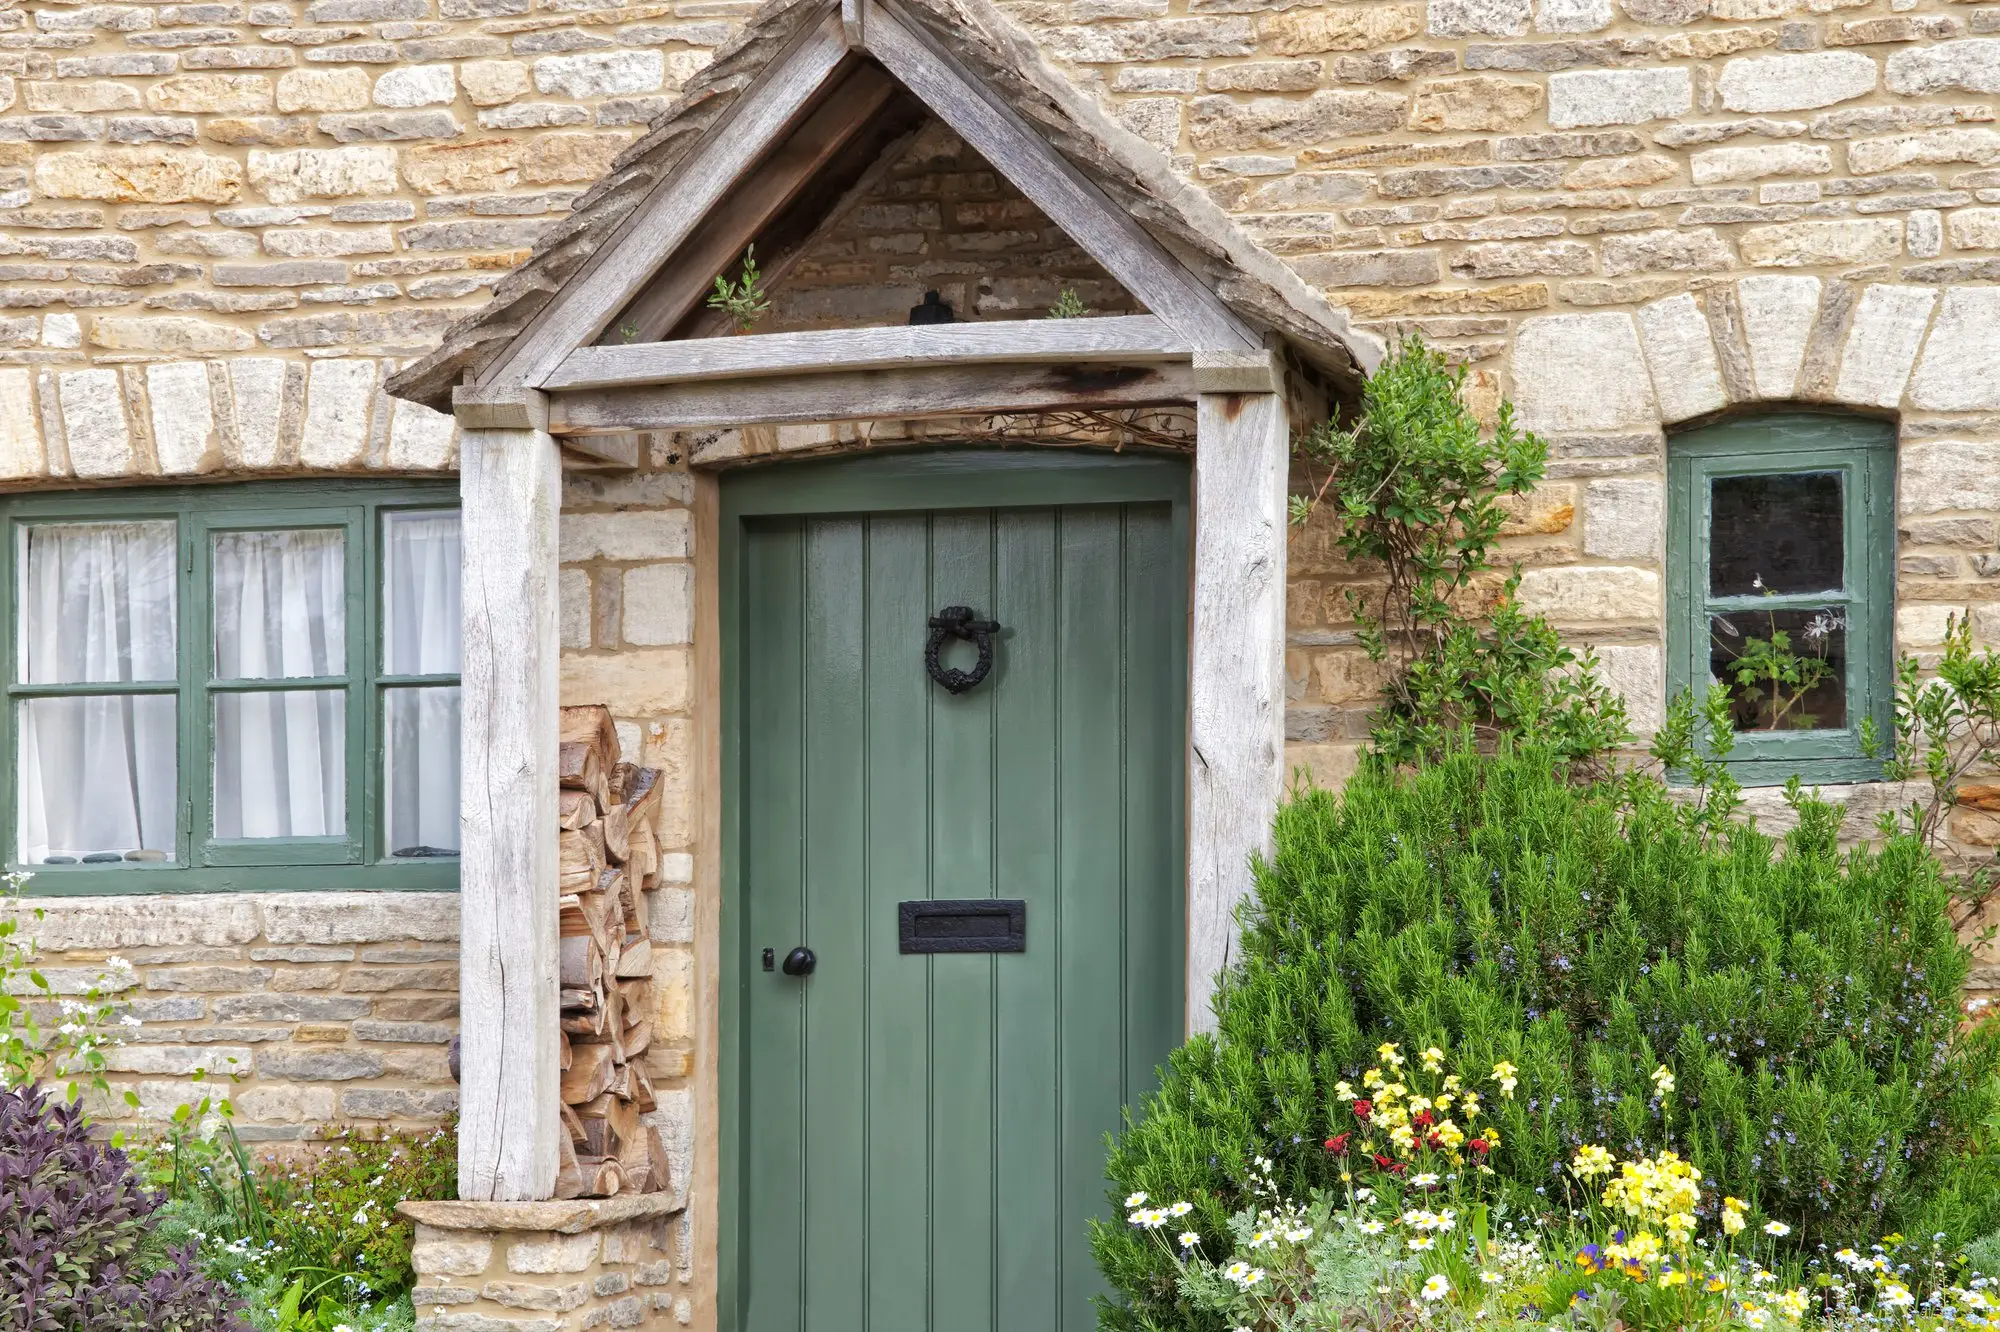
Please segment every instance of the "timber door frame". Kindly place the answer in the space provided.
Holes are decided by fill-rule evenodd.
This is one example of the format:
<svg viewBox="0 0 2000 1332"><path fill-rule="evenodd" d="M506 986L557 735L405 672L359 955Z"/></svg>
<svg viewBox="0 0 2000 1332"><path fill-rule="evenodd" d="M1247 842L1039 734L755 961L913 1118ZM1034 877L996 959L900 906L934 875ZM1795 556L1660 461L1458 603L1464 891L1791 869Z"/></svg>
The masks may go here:
<svg viewBox="0 0 2000 1332"><path fill-rule="evenodd" d="M1194 555L1190 517L1191 459L1029 445L1024 448L953 447L770 465L721 475L716 501L718 654L720 782L719 815L720 876L718 946L712 962L716 1000L709 1028L716 1060L716 1327L722 1332L739 1330L746 1241L740 1153L745 1149L745 984L750 972L743 941L742 688L739 664L747 596L742 585L741 550L745 520L768 517L1148 503L1169 503L1173 547L1189 565L1178 613L1191 629ZM1168 817L1176 838L1173 860L1186 864L1188 801L1184 779ZM1191 700L1187 635L1174 635L1176 658L1170 665ZM1194 919L1184 919L1183 949L1192 962Z"/></svg>

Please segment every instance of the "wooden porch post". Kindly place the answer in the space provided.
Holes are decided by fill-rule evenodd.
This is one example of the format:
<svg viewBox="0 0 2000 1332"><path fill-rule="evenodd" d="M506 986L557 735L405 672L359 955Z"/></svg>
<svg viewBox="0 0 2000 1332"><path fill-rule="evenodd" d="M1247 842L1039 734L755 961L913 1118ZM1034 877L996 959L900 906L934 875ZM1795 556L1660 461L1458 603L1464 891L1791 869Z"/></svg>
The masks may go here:
<svg viewBox="0 0 2000 1332"><path fill-rule="evenodd" d="M461 1058L458 1196L466 1200L542 1200L554 1196L559 1147L557 762L558 702L557 524L560 501L560 461L539 394L528 394L524 404L459 403L463 593L462 634Z"/></svg>
<svg viewBox="0 0 2000 1332"><path fill-rule="evenodd" d="M1236 903L1249 892L1251 855L1270 852L1271 823L1283 787L1286 504L1290 444L1287 406L1270 353L1195 353L1194 373L1198 391L1194 497L1194 622L1190 659L1188 948L1186 984L1187 1030L1213 1030L1212 998L1215 976L1234 958Z"/></svg>

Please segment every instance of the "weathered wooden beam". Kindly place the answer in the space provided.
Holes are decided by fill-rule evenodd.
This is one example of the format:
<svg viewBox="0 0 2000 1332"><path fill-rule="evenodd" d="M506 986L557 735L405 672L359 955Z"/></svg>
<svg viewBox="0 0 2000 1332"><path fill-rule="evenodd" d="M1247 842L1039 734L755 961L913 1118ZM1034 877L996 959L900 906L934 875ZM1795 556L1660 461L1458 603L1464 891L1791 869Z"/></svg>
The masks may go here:
<svg viewBox="0 0 2000 1332"><path fill-rule="evenodd" d="M1198 396L1194 496L1194 625L1190 653L1189 849L1189 929L1186 983L1188 1031L1213 1030L1211 1002L1216 976L1230 963L1236 934L1235 907L1251 888L1251 858L1270 852L1272 823L1283 788L1284 643L1289 433L1285 396L1271 392L1203 392Z"/></svg>
<svg viewBox="0 0 2000 1332"><path fill-rule="evenodd" d="M650 341L663 335L704 299L716 277L800 193L837 153L871 118L902 91L898 83L872 63L858 66L803 120L795 131L731 190L627 308L612 331L631 329L636 338Z"/></svg>
<svg viewBox="0 0 2000 1332"><path fill-rule="evenodd" d="M1156 313L1193 345L1226 350L1256 350L1260 345L1257 337L1212 291L1155 241L1126 210L1116 205L1016 113L984 95L958 62L880 0L868 0L867 49L1148 309Z"/></svg>
<svg viewBox="0 0 2000 1332"><path fill-rule="evenodd" d="M484 384L525 383L543 378L569 351L592 342L768 148L808 108L829 77L849 55L837 15L829 14L755 81L690 154L630 215L479 380Z"/></svg>
<svg viewBox="0 0 2000 1332"><path fill-rule="evenodd" d="M684 384L583 390L551 394L551 430L560 436L597 432L1029 412L1104 409L1193 401L1192 374L1187 365L1168 362L1149 365L1061 366L1002 364L858 371L764 379L711 380Z"/></svg>
<svg viewBox="0 0 2000 1332"><path fill-rule="evenodd" d="M1077 363L1188 358L1192 350L1156 316L1136 315L1098 318L1015 320L928 326L842 329L581 348L566 357L540 386L547 391L711 379L981 363Z"/></svg>
<svg viewBox="0 0 2000 1332"><path fill-rule="evenodd" d="M606 471L617 470L634 470L638 465L642 452L642 438L634 433L621 434L569 435L558 441L565 469Z"/></svg>
<svg viewBox="0 0 2000 1332"><path fill-rule="evenodd" d="M560 468L555 440L537 430L472 429L461 436L462 577L460 941L461 1059L458 1197L468 1200L540 1200L554 1196L560 1139L558 963L558 701L557 528L560 503Z"/></svg>

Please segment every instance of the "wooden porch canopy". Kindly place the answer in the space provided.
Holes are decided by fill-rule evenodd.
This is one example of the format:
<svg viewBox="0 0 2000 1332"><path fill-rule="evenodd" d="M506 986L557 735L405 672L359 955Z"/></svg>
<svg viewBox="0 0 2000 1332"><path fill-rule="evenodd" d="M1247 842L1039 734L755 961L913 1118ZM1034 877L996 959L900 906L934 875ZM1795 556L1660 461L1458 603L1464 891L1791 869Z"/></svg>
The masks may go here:
<svg viewBox="0 0 2000 1332"><path fill-rule="evenodd" d="M476 314L455 326L435 352L391 378L389 392L458 416L464 517L461 1198L545 1199L554 1187L558 1117L556 946L557 512L563 451L615 462L629 432L774 423L1195 406L1193 636L1190 655L1188 1025L1205 1026L1211 976L1227 962L1233 910L1282 788L1285 495L1291 423L1352 395L1382 348L1245 235L1205 196L1050 67L1025 34L983 0L771 0ZM880 178L920 124L945 123L1123 286L1145 314L732 336L703 302L714 280L753 242L772 287Z"/></svg>

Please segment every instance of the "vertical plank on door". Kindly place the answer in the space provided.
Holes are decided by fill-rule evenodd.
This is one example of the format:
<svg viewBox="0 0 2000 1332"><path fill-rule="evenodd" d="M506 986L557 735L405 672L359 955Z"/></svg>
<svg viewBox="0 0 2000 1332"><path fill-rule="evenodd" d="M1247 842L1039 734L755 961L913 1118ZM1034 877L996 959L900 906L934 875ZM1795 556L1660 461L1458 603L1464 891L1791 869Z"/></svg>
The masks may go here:
<svg viewBox="0 0 2000 1332"><path fill-rule="evenodd" d="M993 1095L994 957L990 954L936 954L929 957L934 1011L943 1017L934 1030L931 1085L934 1211L930 1265L934 1277L932 1332L986 1332L993 1319ZM993 690L983 686L957 697L934 685L929 688L932 723L932 860L929 897L952 899L993 896ZM947 605L967 605L984 617L993 604L990 512L939 513L932 518L930 614Z"/></svg>
<svg viewBox="0 0 2000 1332"><path fill-rule="evenodd" d="M795 942L811 947L819 960L810 978L782 978L805 995L803 1130L806 1141L802 1206L807 1243L803 1289L808 1328L833 1332L864 1329L864 1232L853 1223L855 1202L863 1193L865 1161L855 1149L866 1132L865 1091L852 1074L866 1063L864 975L867 966L863 778L863 620L866 561L864 520L857 518L807 519L804 537L804 597L803 740L806 907L802 935L779 945L780 956Z"/></svg>
<svg viewBox="0 0 2000 1332"><path fill-rule="evenodd" d="M803 1191L803 1133L804 1002L802 987L779 973L762 972L758 954L767 946L782 954L803 938L804 795L802 773L804 649L799 611L804 592L802 523L794 519L749 524L742 549L746 586L759 590L746 604L742 632L745 695L756 703L743 711L742 782L745 807L756 812L758 836L744 840L741 879L747 891L743 957L736 963L745 985L748 1048L757 1054L746 1066L745 1104L751 1112L745 1130L758 1149L745 1154L744 1186L749 1202L744 1240L755 1265L755 1279L745 1285L745 1327L798 1330L803 1324L803 1261L805 1237L796 1203Z"/></svg>
<svg viewBox="0 0 2000 1332"><path fill-rule="evenodd" d="M1121 814L1126 860L1123 930L1127 1054L1124 1101L1134 1105L1157 1085L1154 1069L1180 1040L1184 962L1181 944L1185 864L1178 835L1184 787L1183 649L1186 639L1186 561L1177 558L1171 511L1166 505L1127 505L1125 512L1123 631L1124 689L1124 799Z"/></svg>
<svg viewBox="0 0 2000 1332"><path fill-rule="evenodd" d="M1062 572L1058 590L1058 688L1062 707L1056 754L1063 798L1058 810L1058 867L1061 921L1058 981L1062 995L1062 1042L1058 1067L1062 1193L1059 1284L1063 1329L1091 1327L1089 1297L1102 1288L1081 1233L1085 1217L1101 1213L1105 1188L1102 1134L1119 1121L1125 1060L1121 932L1123 915L1122 796L1122 575L1122 512L1114 507L1079 507L1062 510L1058 558Z"/></svg>
<svg viewBox="0 0 2000 1332"><path fill-rule="evenodd" d="M1055 882L1056 810L1063 797L1055 768L1057 636L1056 613L1055 512L1047 509L1002 511L996 517L994 617L1004 626L995 669L995 823L1000 832L996 895L1025 901L1027 951L995 958L998 1001L996 1123L996 1207L1003 1222L996 1237L996 1323L1001 1328L1060 1329L1056 1282L1060 1223L1057 1170L1049 1146L1057 1139L1056 1078L1061 1002L1055 961L1059 911Z"/></svg>
<svg viewBox="0 0 2000 1332"><path fill-rule="evenodd" d="M921 1265L930 1240L930 1030L929 973L923 957L898 955L898 902L925 897L931 862L929 827L929 682L921 663L923 622L928 596L928 518L917 514L869 518L869 556L866 585L866 836L868 863L868 1002L866 1194L856 1202L867 1239L867 1323L869 1329L922 1329L928 1327L932 1294Z"/></svg>

